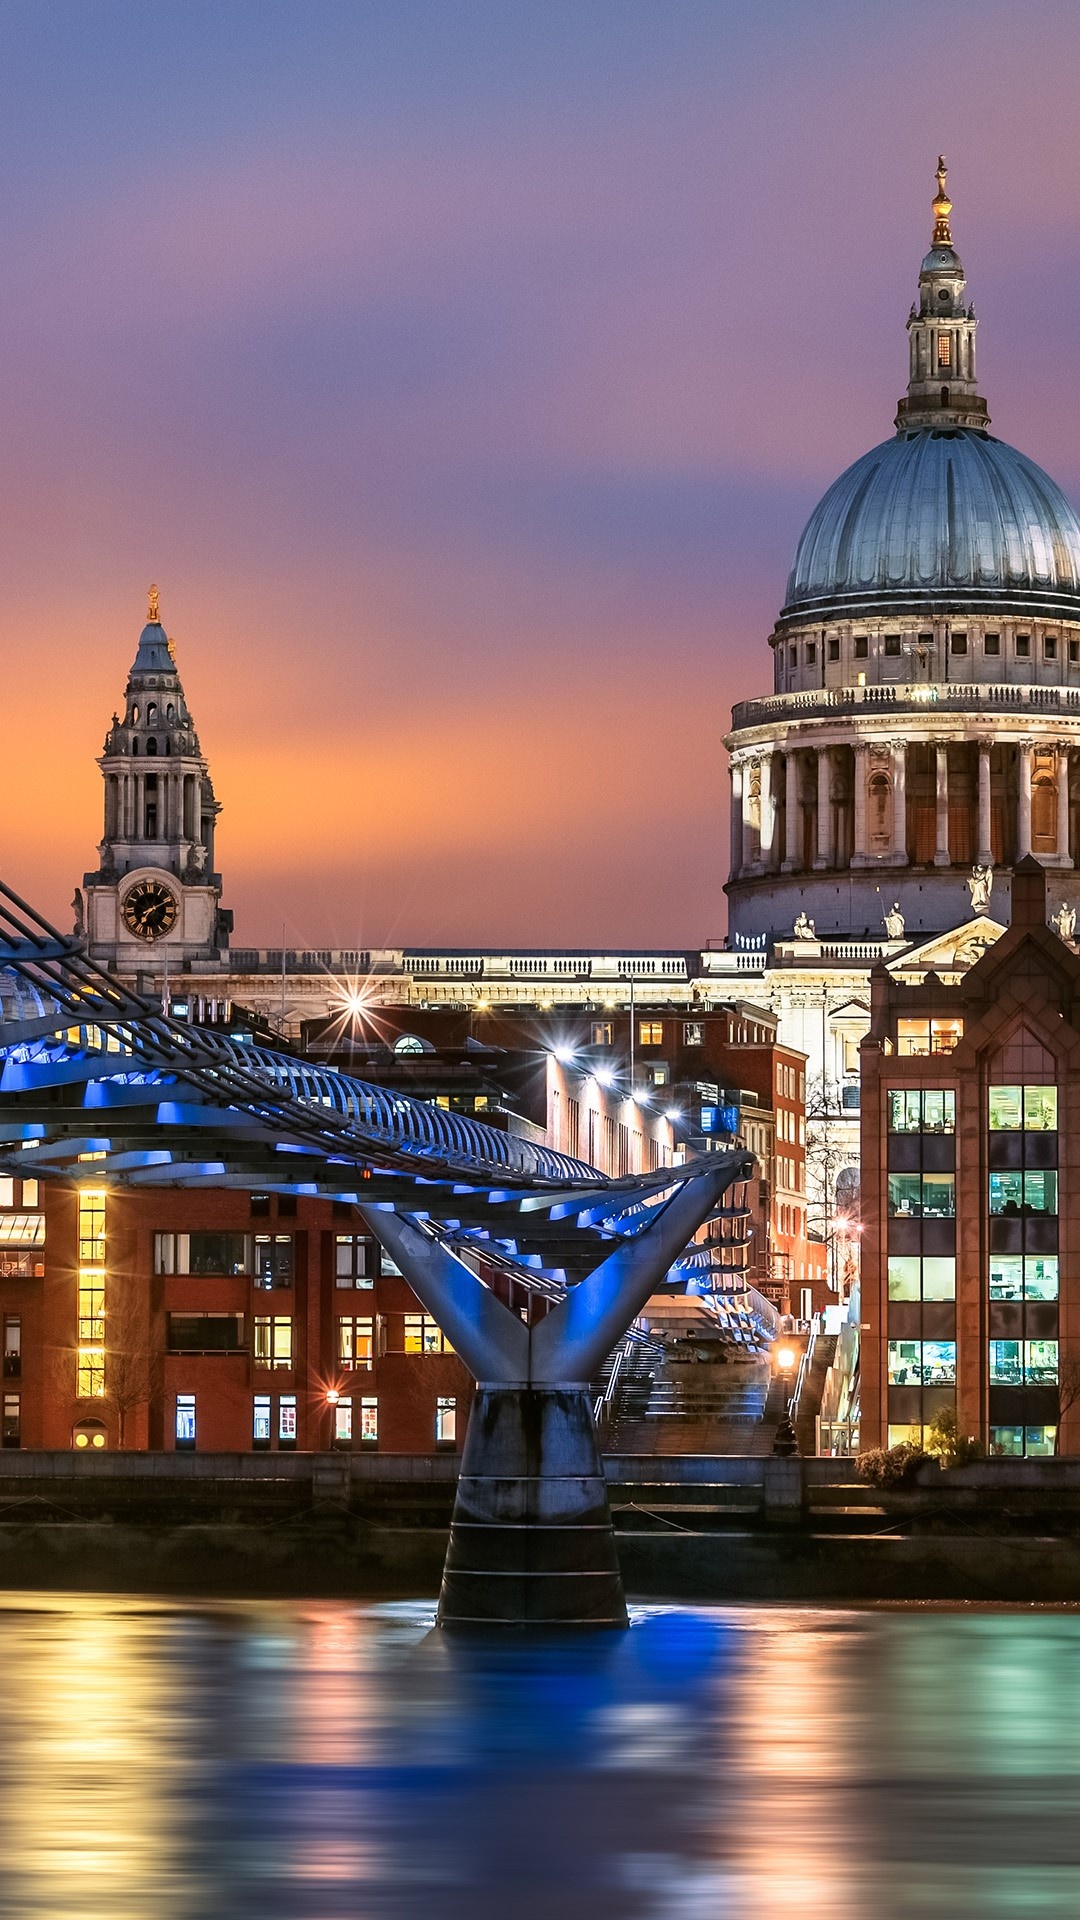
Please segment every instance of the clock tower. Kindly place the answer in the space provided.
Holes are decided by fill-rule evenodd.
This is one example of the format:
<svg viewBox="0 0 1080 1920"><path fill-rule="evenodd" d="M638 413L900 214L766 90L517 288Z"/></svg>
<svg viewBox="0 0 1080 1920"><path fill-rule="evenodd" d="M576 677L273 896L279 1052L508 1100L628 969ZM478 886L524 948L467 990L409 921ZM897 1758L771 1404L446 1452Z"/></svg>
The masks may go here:
<svg viewBox="0 0 1080 1920"><path fill-rule="evenodd" d="M177 670L174 649L160 621L157 587L150 587L147 619L127 682L124 716L114 713L99 763L104 778L104 827L98 869L84 875L84 893L75 893L76 932L86 936L89 952L126 978L182 972L196 962L200 974L213 965L227 967L232 915L220 909L221 880L214 868L214 831L219 807Z"/></svg>

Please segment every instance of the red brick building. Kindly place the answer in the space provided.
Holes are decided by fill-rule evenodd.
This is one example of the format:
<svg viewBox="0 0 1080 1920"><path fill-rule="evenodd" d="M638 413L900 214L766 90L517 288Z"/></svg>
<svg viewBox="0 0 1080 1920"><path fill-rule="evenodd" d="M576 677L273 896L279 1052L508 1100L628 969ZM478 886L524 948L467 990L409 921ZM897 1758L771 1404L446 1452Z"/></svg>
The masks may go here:
<svg viewBox="0 0 1080 1920"><path fill-rule="evenodd" d="M1080 1447L1080 953L1046 924L1046 873L1028 858L1013 873L1012 925L971 967L906 985L879 966L872 977L872 1025L862 1049L862 1186L864 1223L861 1351L863 1448L923 1438L938 1412L954 1409L960 1433L979 1437L991 1452L1038 1455Z"/></svg>
<svg viewBox="0 0 1080 1920"><path fill-rule="evenodd" d="M101 1188L90 1164L79 1187L41 1182L0 1181L0 1311L4 1332L4 1445L61 1448L74 1445L235 1451L374 1447L398 1453L460 1447L473 1388L471 1378L351 1207L320 1200L213 1190Z"/></svg>

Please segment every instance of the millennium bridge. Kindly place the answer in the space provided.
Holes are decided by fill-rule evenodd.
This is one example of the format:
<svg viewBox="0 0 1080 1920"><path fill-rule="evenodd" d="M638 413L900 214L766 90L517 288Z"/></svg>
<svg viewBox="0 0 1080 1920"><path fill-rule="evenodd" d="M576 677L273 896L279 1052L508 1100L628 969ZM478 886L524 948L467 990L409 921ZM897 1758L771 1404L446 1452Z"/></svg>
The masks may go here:
<svg viewBox="0 0 1080 1920"><path fill-rule="evenodd" d="M0 882L0 1167L27 1177L76 1181L93 1154L95 1178L125 1186L240 1187L352 1203L476 1378L477 1390L466 1439L439 1607L441 1625L626 1624L626 1612L591 1404L590 1383L657 1287L671 1280L708 1297L719 1317L745 1315L716 1238L694 1238L720 1215L727 1232L742 1230L751 1156L735 1151L634 1175L608 1178L584 1162L425 1102L310 1064L299 1057L176 1020L94 963L80 938L63 935ZM545 1298L528 1325L498 1295L499 1276L511 1277Z"/></svg>

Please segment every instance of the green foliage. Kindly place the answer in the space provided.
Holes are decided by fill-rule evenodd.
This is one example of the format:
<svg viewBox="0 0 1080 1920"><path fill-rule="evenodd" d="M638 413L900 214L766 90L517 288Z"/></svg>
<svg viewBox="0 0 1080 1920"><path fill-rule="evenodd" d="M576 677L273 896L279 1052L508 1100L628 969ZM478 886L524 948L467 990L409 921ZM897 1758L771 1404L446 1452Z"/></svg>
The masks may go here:
<svg viewBox="0 0 1080 1920"><path fill-rule="evenodd" d="M930 1463L932 1457L922 1447L910 1442L905 1442L889 1448L870 1449L858 1456L857 1469L861 1477L884 1489L896 1489L910 1484L921 1467Z"/></svg>
<svg viewBox="0 0 1080 1920"><path fill-rule="evenodd" d="M929 1429L926 1445L927 1452L938 1461L942 1468L966 1465L985 1458L985 1450L981 1442L970 1436L963 1436L959 1433L955 1408L943 1408L935 1417Z"/></svg>

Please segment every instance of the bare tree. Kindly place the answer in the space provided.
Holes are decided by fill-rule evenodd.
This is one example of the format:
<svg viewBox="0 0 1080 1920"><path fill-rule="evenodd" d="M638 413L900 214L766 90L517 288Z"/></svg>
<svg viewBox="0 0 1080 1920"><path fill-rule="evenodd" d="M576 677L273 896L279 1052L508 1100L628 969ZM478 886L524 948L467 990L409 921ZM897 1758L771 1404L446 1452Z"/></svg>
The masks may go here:
<svg viewBox="0 0 1080 1920"><path fill-rule="evenodd" d="M1058 1422L1055 1437L1055 1454L1061 1454L1061 1432L1065 1417L1080 1398L1080 1356L1064 1355L1059 1345L1059 1368L1057 1392L1058 1410Z"/></svg>
<svg viewBox="0 0 1080 1920"><path fill-rule="evenodd" d="M858 1154L851 1144L853 1114L844 1108L838 1083L822 1075L808 1080L806 1103L806 1163L808 1228L826 1247L827 1272L837 1293L845 1296L857 1276L857 1235L847 1230L857 1209L857 1190L845 1193L843 1176L850 1175Z"/></svg>

